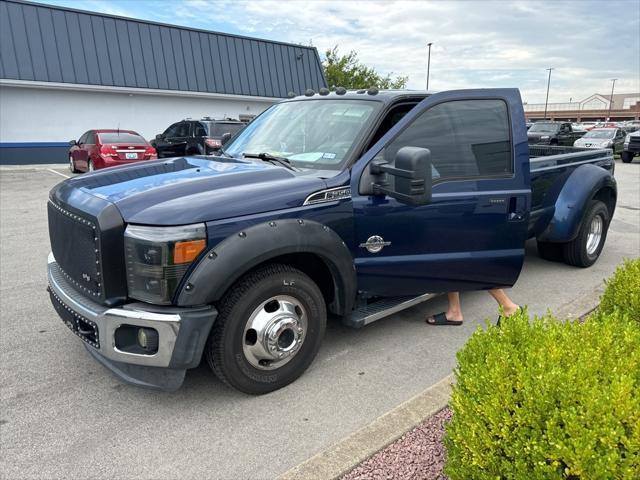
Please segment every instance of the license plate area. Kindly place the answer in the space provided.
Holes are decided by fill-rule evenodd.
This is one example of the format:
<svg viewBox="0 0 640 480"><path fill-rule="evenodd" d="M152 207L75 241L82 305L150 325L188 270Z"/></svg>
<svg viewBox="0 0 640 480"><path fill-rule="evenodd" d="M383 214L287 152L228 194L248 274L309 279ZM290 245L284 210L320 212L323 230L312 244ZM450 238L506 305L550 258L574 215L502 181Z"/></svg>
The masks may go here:
<svg viewBox="0 0 640 480"><path fill-rule="evenodd" d="M61 318L63 322L71 331L85 342L96 348L100 348L98 326L92 321L74 312L63 303L51 289L49 290L51 301L58 314Z"/></svg>
<svg viewBox="0 0 640 480"><path fill-rule="evenodd" d="M128 159L138 159L138 154L136 153L132 153L129 152L125 153L125 158Z"/></svg>

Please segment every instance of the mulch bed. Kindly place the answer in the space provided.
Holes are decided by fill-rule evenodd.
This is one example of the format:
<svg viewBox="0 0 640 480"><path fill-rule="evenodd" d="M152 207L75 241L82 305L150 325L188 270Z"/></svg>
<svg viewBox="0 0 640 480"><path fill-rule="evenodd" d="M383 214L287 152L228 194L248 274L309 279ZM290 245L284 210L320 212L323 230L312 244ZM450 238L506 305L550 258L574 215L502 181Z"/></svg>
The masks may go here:
<svg viewBox="0 0 640 480"><path fill-rule="evenodd" d="M445 424L451 419L452 414L449 408L444 408L407 433L402 437L365 461L342 478L342 480L397 480L415 479L426 480L446 480L447 478L443 473L443 469L446 459L446 452L443 442Z"/></svg>

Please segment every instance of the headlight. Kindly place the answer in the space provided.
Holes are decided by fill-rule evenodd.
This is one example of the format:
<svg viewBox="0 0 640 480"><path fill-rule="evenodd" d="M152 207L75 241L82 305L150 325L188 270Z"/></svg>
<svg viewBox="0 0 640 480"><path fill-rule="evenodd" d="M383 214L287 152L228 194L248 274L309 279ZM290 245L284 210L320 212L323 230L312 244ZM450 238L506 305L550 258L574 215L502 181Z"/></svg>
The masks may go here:
<svg viewBox="0 0 640 480"><path fill-rule="evenodd" d="M544 135L539 138L542 140L547 140L551 137L547 135Z"/></svg>
<svg viewBox="0 0 640 480"><path fill-rule="evenodd" d="M128 291L130 297L153 304L170 304L176 289L193 260L204 250L206 243L206 228L204 224L191 225L172 227L153 227L133 225L127 226L124 239L126 262Z"/></svg>
<svg viewBox="0 0 640 480"><path fill-rule="evenodd" d="M624 141L625 143L629 143L631 139L631 135L629 134L627 134Z"/></svg>
<svg viewBox="0 0 640 480"><path fill-rule="evenodd" d="M601 144L601 147L606 147L604 148L611 147L612 147L612 142L610 141L606 141Z"/></svg>

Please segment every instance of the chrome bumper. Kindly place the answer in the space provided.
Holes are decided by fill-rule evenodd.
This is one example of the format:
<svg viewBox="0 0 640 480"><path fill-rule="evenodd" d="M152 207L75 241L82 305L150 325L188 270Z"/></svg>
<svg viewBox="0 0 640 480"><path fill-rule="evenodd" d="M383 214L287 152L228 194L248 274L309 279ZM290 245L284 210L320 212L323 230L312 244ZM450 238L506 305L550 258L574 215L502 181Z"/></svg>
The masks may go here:
<svg viewBox="0 0 640 480"><path fill-rule="evenodd" d="M95 344L85 340L86 347L93 353L115 362L151 367L176 367L176 363L183 365L199 361L199 358L193 358L188 361L175 362L174 351L185 320L194 309L182 309L170 307L158 307L157 310L163 310L167 312L149 311L150 305L142 303L131 303L118 308L109 308L92 301L73 289L62 273L51 252L48 258L48 280L51 293L71 313L94 324L97 328L99 341ZM156 329L159 336L159 345L157 353L148 355L125 352L118 349L115 344L115 332L123 324ZM189 326L184 333L189 341L188 345L193 344L192 358L202 353L202 349L198 352L200 344L205 345L201 337L194 342L190 341L193 333L193 322L186 322ZM211 315L211 325L216 314L215 308L207 307L196 312L197 315ZM180 347L180 353L183 358L185 349ZM202 332L198 330L196 337L200 337Z"/></svg>

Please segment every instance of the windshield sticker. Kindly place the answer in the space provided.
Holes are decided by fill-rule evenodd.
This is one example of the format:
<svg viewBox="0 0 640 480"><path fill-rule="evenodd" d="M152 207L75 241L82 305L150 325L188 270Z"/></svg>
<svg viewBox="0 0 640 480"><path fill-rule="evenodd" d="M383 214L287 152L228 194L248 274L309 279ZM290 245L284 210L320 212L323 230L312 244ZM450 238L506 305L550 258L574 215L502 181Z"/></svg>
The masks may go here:
<svg viewBox="0 0 640 480"><path fill-rule="evenodd" d="M323 153L322 158L324 159L328 159L332 160L336 158L336 154L335 153L325 152L327 153Z"/></svg>

